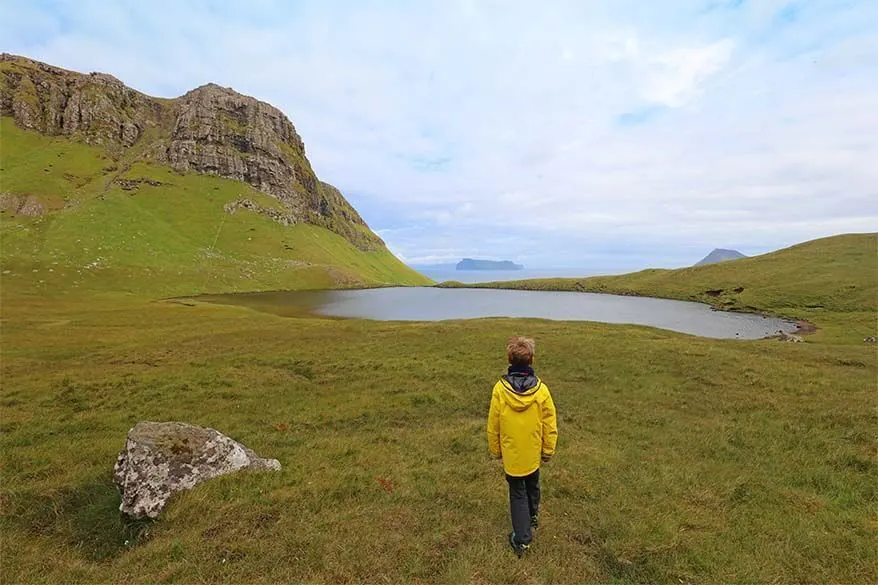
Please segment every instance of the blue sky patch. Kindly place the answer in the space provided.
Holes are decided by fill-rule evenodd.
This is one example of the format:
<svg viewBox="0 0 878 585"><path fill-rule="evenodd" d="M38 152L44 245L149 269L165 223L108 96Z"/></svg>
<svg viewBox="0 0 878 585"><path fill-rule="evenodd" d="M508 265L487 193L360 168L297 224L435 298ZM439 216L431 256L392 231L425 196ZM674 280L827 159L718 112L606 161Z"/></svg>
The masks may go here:
<svg viewBox="0 0 878 585"><path fill-rule="evenodd" d="M793 2L784 6L779 10L777 12L774 19L775 23L782 26L785 25L789 25L794 23L799 19L801 11L801 6L797 3Z"/></svg>
<svg viewBox="0 0 878 585"><path fill-rule="evenodd" d="M652 121L662 113L666 108L659 106L648 106L623 113L616 118L616 125L624 127L639 126Z"/></svg>
<svg viewBox="0 0 878 585"><path fill-rule="evenodd" d="M443 172L448 170L452 160L451 156L443 156L439 157L416 157L408 158L409 163L414 170L425 172Z"/></svg>
<svg viewBox="0 0 878 585"><path fill-rule="evenodd" d="M748 0L711 0L704 9L703 12L707 13L719 10L735 10L743 7Z"/></svg>

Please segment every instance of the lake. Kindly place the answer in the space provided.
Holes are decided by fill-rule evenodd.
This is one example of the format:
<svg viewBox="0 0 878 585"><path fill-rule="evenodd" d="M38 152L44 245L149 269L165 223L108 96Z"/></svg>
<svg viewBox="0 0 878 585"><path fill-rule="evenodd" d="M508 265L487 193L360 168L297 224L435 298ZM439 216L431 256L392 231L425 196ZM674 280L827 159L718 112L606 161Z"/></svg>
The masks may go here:
<svg viewBox="0 0 878 585"><path fill-rule="evenodd" d="M245 306L256 310L285 316L312 315L394 321L430 321L492 317L535 318L572 321L594 321L608 323L645 325L704 337L719 338L757 339L775 334L777 330L796 332L796 324L786 320L751 314L715 311L705 304L652 298L573 292L527 291L492 289L446 289L426 287L394 287L358 290L311 291L248 293L197 296L192 299L213 303Z"/></svg>

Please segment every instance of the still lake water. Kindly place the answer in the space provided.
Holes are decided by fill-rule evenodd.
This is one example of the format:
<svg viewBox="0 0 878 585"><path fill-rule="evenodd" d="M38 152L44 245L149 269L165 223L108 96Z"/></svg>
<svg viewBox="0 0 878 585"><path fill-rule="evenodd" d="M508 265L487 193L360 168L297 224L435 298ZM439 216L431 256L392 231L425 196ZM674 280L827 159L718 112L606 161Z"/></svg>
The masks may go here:
<svg viewBox="0 0 878 585"><path fill-rule="evenodd" d="M447 289L424 287L395 287L359 290L273 292L198 296L194 300L221 304L240 305L261 311L286 316L308 314L335 317L396 321L430 321L492 317L534 318L574 321L593 321L609 323L646 325L711 338L758 339L780 331L795 332L796 324L786 320L750 314L715 311L705 304L652 298L573 292L527 291L491 289Z"/></svg>

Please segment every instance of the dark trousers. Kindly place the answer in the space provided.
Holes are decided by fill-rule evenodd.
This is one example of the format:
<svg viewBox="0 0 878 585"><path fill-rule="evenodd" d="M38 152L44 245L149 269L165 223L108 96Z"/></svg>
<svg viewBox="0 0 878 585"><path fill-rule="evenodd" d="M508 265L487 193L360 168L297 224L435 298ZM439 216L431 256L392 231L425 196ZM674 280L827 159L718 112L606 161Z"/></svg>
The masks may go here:
<svg viewBox="0 0 878 585"><path fill-rule="evenodd" d="M532 542L531 517L538 515L540 499L539 468L528 476L520 477L506 476L509 487L510 510L515 543L526 545Z"/></svg>

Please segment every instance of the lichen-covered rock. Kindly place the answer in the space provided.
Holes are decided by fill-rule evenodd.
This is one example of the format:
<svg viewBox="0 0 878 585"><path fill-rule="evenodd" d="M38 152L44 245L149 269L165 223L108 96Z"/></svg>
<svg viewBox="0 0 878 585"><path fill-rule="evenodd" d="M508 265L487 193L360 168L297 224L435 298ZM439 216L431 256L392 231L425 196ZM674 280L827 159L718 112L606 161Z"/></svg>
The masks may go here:
<svg viewBox="0 0 878 585"><path fill-rule="evenodd" d="M35 217L43 215L46 211L45 205L36 197L32 195L16 195L6 192L0 194L0 211L4 212L8 211L14 215Z"/></svg>
<svg viewBox="0 0 878 585"><path fill-rule="evenodd" d="M255 470L281 470L278 460L261 458L248 448L215 430L180 422L143 422L137 423L129 432L125 447L120 453L114 467L114 480L122 498L120 511L134 518L157 517L173 494L186 490L207 479L246 469Z"/></svg>
<svg viewBox="0 0 878 585"><path fill-rule="evenodd" d="M788 333L779 329L775 337L780 341L796 343L801 343L805 341L801 336L794 334Z"/></svg>
<svg viewBox="0 0 878 585"><path fill-rule="evenodd" d="M224 205L224 211L233 215L239 209L245 209L266 216L283 225L287 226L294 223L287 214L274 209L264 207L249 199L246 198L233 201Z"/></svg>

